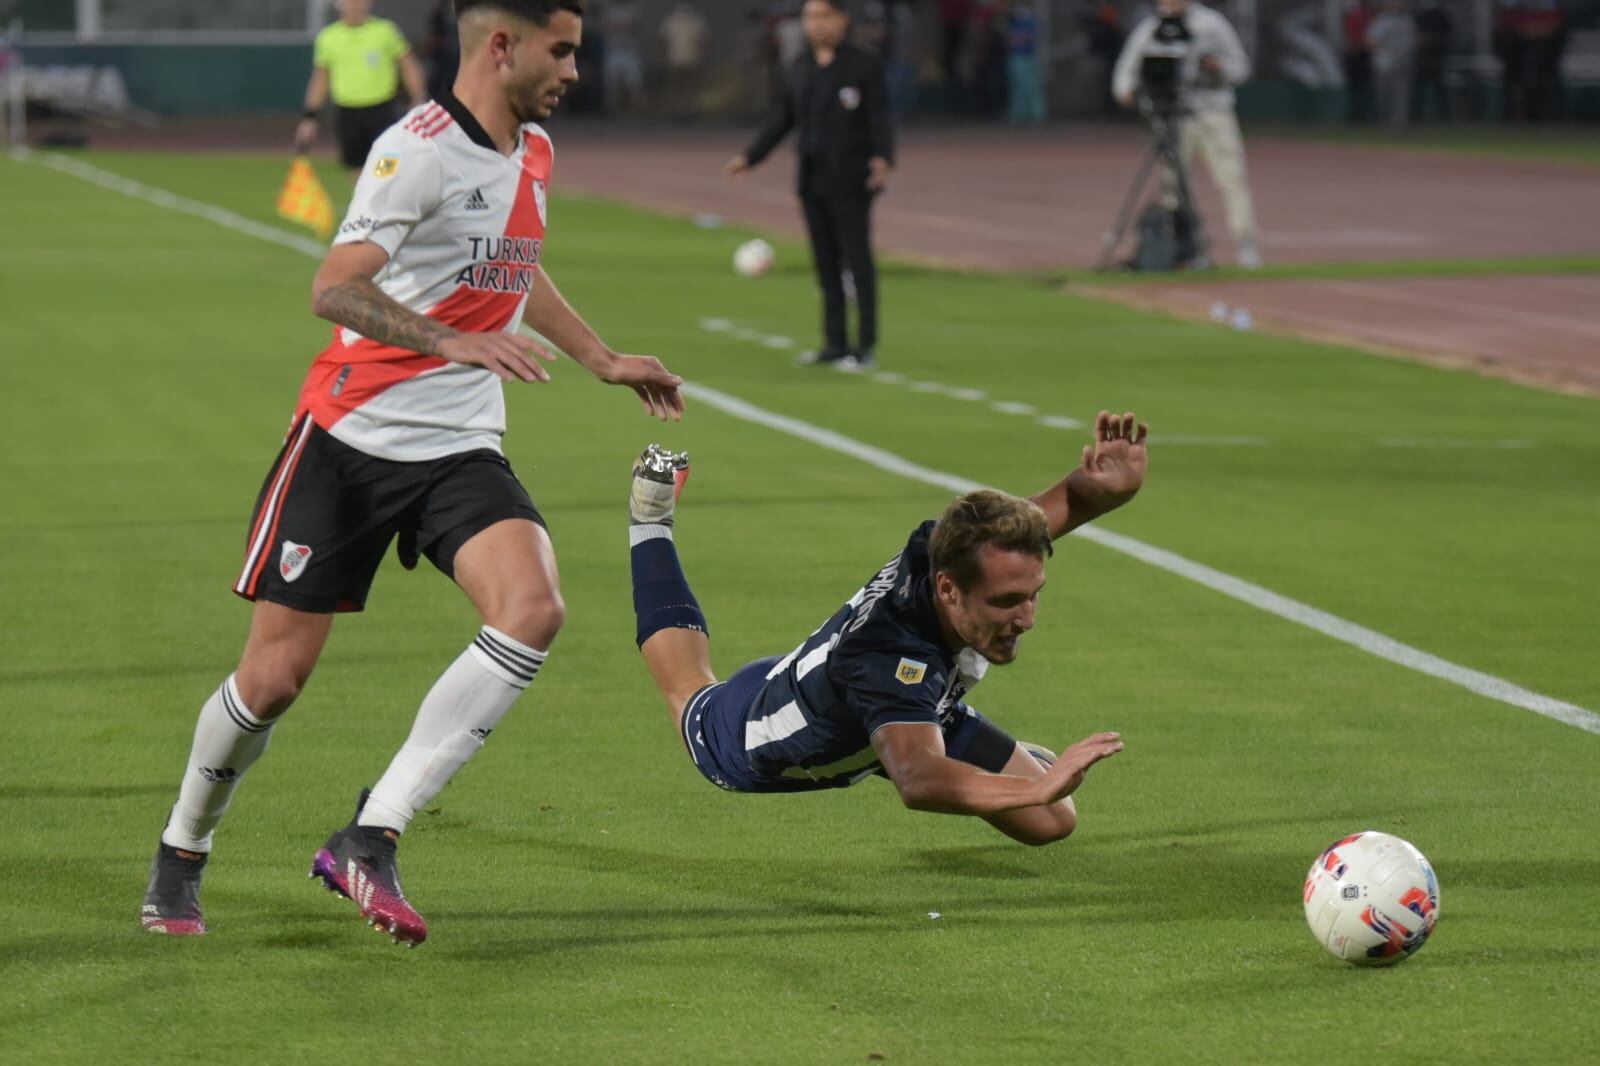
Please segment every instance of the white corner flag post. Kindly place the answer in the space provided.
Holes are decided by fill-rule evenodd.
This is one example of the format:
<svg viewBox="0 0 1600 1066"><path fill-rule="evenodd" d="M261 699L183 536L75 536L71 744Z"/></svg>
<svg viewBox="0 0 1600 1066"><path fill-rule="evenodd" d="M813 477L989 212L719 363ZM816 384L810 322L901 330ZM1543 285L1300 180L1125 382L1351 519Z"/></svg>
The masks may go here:
<svg viewBox="0 0 1600 1066"><path fill-rule="evenodd" d="M10 23L0 50L0 71L4 76L4 86L7 139L12 148L22 146L26 139L26 106L25 83L21 45L24 24L19 17Z"/></svg>

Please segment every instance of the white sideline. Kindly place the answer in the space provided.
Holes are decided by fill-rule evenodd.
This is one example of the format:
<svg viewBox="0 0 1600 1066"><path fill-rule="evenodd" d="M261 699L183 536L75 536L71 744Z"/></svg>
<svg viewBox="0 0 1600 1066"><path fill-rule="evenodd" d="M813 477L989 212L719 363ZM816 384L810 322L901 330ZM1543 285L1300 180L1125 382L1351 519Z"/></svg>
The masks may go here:
<svg viewBox="0 0 1600 1066"><path fill-rule="evenodd" d="M178 195L93 166L76 159L53 152L36 152L24 147L10 149L11 158L32 163L66 173L115 192L171 210L208 220L226 228L320 258L326 253L327 245L248 218L226 209Z"/></svg>
<svg viewBox="0 0 1600 1066"><path fill-rule="evenodd" d="M1455 664L1371 630L1133 538L1094 527L1081 527L1074 535L1119 552L1404 667L1438 678L1490 699L1516 706L1600 736L1600 715L1579 706L1533 692L1511 682ZM686 382L683 391L688 396L733 417L773 429L861 461L886 472L959 494L984 486L977 482L916 464L897 455L811 423L760 408L734 396L700 385ZM129 197L210 221L222 227L320 258L325 245L253 221L236 213L138 182L71 158L14 147L9 153L11 159L46 166Z"/></svg>

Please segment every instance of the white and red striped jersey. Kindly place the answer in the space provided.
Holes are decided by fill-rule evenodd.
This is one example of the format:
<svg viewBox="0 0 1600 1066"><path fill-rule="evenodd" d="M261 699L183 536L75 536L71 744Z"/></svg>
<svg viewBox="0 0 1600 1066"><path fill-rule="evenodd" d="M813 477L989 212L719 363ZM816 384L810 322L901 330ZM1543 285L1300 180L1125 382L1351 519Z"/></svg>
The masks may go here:
<svg viewBox="0 0 1600 1066"><path fill-rule="evenodd" d="M533 284L545 234L546 194L554 154L547 134L535 124L523 125L515 153L504 156L467 109L449 95L414 109L375 141L334 244L373 241L390 255L374 281L404 307L466 332L516 331ZM499 450L506 423L501 381L490 371L383 344L341 327L308 372L298 407L337 440L384 460L420 461L480 448Z"/></svg>

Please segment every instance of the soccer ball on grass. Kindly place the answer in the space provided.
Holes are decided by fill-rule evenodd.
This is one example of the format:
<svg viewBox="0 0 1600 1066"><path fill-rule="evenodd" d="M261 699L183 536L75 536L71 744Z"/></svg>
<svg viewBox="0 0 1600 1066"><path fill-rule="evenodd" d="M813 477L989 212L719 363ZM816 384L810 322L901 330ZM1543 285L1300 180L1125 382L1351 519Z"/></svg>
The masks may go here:
<svg viewBox="0 0 1600 1066"><path fill-rule="evenodd" d="M1349 836L1329 846L1311 866L1304 884L1305 917L1317 942L1335 956L1357 965L1386 966L1404 960L1422 947L1434 929L1439 911L1439 891L1436 877L1427 859L1410 843L1387 833L1368 831Z"/></svg>

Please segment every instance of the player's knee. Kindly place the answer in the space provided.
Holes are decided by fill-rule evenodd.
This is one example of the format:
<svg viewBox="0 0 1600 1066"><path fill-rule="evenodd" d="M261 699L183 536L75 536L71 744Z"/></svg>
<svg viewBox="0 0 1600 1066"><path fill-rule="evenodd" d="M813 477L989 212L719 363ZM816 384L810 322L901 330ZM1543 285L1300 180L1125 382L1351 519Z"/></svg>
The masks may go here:
<svg viewBox="0 0 1600 1066"><path fill-rule="evenodd" d="M509 594L498 607L494 616L488 619L489 624L526 645L540 649L548 648L564 623L566 615L565 603L559 593L552 589Z"/></svg>
<svg viewBox="0 0 1600 1066"><path fill-rule="evenodd" d="M235 676L235 683L241 699L254 717L264 721L274 720L287 711L297 698L309 678L310 669L296 669L290 664L277 664L261 667L241 666Z"/></svg>

